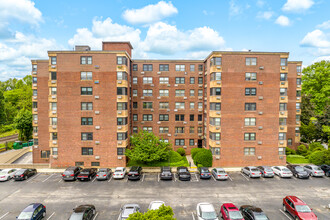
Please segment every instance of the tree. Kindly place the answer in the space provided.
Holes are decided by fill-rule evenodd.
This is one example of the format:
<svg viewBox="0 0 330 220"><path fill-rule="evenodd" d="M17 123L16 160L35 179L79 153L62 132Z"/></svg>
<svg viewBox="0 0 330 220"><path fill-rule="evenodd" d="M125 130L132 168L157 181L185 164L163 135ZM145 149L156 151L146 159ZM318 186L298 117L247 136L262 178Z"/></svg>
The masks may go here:
<svg viewBox="0 0 330 220"><path fill-rule="evenodd" d="M126 150L125 155L129 157L131 160L144 163L151 163L157 161L163 161L167 160L169 156L169 152L171 149L171 147L169 143L167 143L160 139L151 132L143 131L138 132L140 133L135 134L130 138L131 148Z"/></svg>
<svg viewBox="0 0 330 220"><path fill-rule="evenodd" d="M159 209L155 210L148 210L147 212L143 213L137 212L133 214L131 214L127 220L176 220L173 216L174 214L172 209L170 206L166 206L162 205Z"/></svg>
<svg viewBox="0 0 330 220"><path fill-rule="evenodd" d="M0 90L0 126L4 124L5 124L6 120L5 109L5 104L4 100L3 91Z"/></svg>
<svg viewBox="0 0 330 220"><path fill-rule="evenodd" d="M318 139L318 134L317 129L315 123L316 123L315 120L317 119L313 118L315 119L314 121L312 117L311 119L307 125L305 125L302 121L300 129L301 137L301 138L303 142L310 143Z"/></svg>
<svg viewBox="0 0 330 220"><path fill-rule="evenodd" d="M28 110L21 110L15 118L14 121L16 127L19 131L19 136L21 140L25 140L26 141L31 138L32 134L32 129L33 131L32 124L32 112Z"/></svg>

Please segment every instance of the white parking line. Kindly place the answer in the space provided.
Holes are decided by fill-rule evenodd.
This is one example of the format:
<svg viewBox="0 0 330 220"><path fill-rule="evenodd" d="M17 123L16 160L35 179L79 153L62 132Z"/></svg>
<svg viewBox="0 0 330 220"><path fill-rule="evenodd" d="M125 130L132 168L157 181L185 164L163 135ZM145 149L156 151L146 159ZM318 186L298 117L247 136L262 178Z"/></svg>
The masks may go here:
<svg viewBox="0 0 330 220"><path fill-rule="evenodd" d="M0 219L2 219L10 213L8 212L6 213L0 217Z"/></svg>
<svg viewBox="0 0 330 220"><path fill-rule="evenodd" d="M177 181L175 172L173 175L174 177L174 182L176 182ZM172 179L172 181L173 181L173 180Z"/></svg>
<svg viewBox="0 0 330 220"><path fill-rule="evenodd" d="M142 181L143 183L145 175L145 174L143 174Z"/></svg>
<svg viewBox="0 0 330 220"><path fill-rule="evenodd" d="M93 219L94 220L95 220L99 213L97 211L96 214Z"/></svg>
<svg viewBox="0 0 330 220"><path fill-rule="evenodd" d="M195 217L193 212L192 211L192 216L193 220L195 220Z"/></svg>
<svg viewBox="0 0 330 220"><path fill-rule="evenodd" d="M230 180L230 181L234 181L233 180L230 176L229 174L228 177Z"/></svg>
<svg viewBox="0 0 330 220"><path fill-rule="evenodd" d="M249 180L243 173L240 173L248 182Z"/></svg>
<svg viewBox="0 0 330 220"><path fill-rule="evenodd" d="M289 219L291 220L291 219L283 210L279 209L279 211L283 214Z"/></svg>
<svg viewBox="0 0 330 220"><path fill-rule="evenodd" d="M160 180L160 173L158 173L158 183Z"/></svg>
<svg viewBox="0 0 330 220"><path fill-rule="evenodd" d="M216 181L215 177L212 175L211 175L214 180L215 181Z"/></svg>
<svg viewBox="0 0 330 220"><path fill-rule="evenodd" d="M54 211L47 219L47 220L51 219L51 218L55 213Z"/></svg>
<svg viewBox="0 0 330 220"><path fill-rule="evenodd" d="M62 177L58 182L60 183L62 181Z"/></svg>
<svg viewBox="0 0 330 220"><path fill-rule="evenodd" d="M29 182L34 179L42 173L38 173L38 174L26 181L27 182Z"/></svg>
<svg viewBox="0 0 330 220"><path fill-rule="evenodd" d="M199 181L199 180L195 172L195 176L198 183Z"/></svg>
<svg viewBox="0 0 330 220"><path fill-rule="evenodd" d="M45 182L46 181L54 175L56 174L53 174L51 175L41 182Z"/></svg>
<svg viewBox="0 0 330 220"><path fill-rule="evenodd" d="M93 183L96 179L96 178L95 176L94 179L92 181Z"/></svg>
<svg viewBox="0 0 330 220"><path fill-rule="evenodd" d="M112 175L108 181L109 183L112 179Z"/></svg>

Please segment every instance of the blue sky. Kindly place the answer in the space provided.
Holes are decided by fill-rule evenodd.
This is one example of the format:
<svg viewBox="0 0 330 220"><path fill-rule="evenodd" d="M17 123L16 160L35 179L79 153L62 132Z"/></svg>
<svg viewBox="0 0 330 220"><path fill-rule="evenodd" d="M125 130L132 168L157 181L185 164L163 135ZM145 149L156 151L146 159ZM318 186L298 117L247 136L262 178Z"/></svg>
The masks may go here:
<svg viewBox="0 0 330 220"><path fill-rule="evenodd" d="M326 0L195 0L186 1L182 0L171 1L103 0L99 1L81 0L58 0L54 1L38 0L0 0L0 80L5 80L12 77L23 77L31 72L30 59L47 59L47 50L70 50L77 44L89 45L95 50L101 50L101 41L131 41L134 48L133 58L184 59L203 59L213 50L230 50L239 51L251 49L253 51L279 51L290 52L290 60L302 60L305 67L316 61L324 59L330 60L330 1Z"/></svg>

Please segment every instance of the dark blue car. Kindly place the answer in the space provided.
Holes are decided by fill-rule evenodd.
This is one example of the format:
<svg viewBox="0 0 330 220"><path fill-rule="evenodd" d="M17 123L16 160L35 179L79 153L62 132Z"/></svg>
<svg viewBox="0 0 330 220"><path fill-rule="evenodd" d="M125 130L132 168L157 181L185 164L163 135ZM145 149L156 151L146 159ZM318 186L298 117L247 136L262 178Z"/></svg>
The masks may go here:
<svg viewBox="0 0 330 220"><path fill-rule="evenodd" d="M22 220L38 220L44 218L46 214L46 207L43 205L39 203L33 203L29 205L28 205L20 214L17 218L17 219Z"/></svg>

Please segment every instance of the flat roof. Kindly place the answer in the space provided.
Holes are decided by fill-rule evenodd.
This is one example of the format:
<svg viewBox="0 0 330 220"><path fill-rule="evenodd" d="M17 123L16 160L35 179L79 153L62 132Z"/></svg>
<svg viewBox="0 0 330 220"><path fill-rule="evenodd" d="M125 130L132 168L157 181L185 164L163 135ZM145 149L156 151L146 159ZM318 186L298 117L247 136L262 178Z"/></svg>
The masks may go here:
<svg viewBox="0 0 330 220"><path fill-rule="evenodd" d="M130 42L128 41L102 41L102 45L103 43L110 44L116 44L121 43L128 44L132 50L133 48Z"/></svg>

